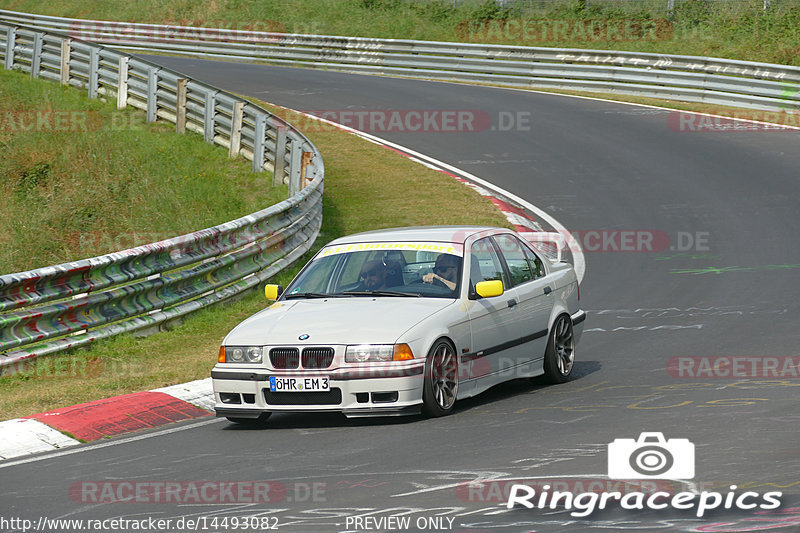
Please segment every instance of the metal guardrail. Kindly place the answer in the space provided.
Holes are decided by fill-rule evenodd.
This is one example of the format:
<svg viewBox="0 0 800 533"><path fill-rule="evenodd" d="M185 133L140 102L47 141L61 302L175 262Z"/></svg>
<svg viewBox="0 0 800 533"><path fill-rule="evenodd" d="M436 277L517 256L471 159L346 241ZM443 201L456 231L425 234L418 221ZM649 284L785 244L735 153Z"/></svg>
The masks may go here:
<svg viewBox="0 0 800 533"><path fill-rule="evenodd" d="M289 199L239 219L186 235L106 255L0 277L0 373L11 372L30 359L118 334L156 326L254 287L292 263L311 247L321 228L324 167L320 152L303 134L273 114L234 95L139 58L102 46L48 31L0 22L0 59L5 68L30 72L32 78L41 78L84 89L90 96L116 100L120 109L130 105L146 112L148 122L159 119L175 123L179 133L188 130L201 133L206 141L227 147L232 157L241 155L253 161L253 171L273 170L275 182L289 182Z"/></svg>
<svg viewBox="0 0 800 533"><path fill-rule="evenodd" d="M420 78L616 93L769 110L800 110L800 67L703 57L611 51L348 37L273 33L209 28L59 18L0 10L0 19L63 31L75 36L132 50L175 53L204 57L220 57L306 67Z"/></svg>

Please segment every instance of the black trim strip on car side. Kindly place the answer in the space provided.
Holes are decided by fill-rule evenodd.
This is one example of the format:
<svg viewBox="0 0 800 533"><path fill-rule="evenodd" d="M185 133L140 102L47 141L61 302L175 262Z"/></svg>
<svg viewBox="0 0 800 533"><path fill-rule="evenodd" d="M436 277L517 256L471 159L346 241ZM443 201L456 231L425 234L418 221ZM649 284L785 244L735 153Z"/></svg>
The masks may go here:
<svg viewBox="0 0 800 533"><path fill-rule="evenodd" d="M491 347L485 349L475 353L462 354L462 359L467 361L477 359L483 357L538 339L547 335L548 331L546 329L535 333Z"/></svg>
<svg viewBox="0 0 800 533"><path fill-rule="evenodd" d="M530 365L538 363L543 361L544 357L540 357L538 358L529 360L522 363L519 363L513 366L501 369L485 374L475 377L460 380L460 383L466 383L471 381L475 381L491 376L499 374L505 373L516 370L521 367ZM532 377L536 377L543 374L544 370L540 374Z"/></svg>
<svg viewBox="0 0 800 533"><path fill-rule="evenodd" d="M573 317L573 325L576 325L582 323L586 318L586 312L584 311L580 311L577 317Z"/></svg>

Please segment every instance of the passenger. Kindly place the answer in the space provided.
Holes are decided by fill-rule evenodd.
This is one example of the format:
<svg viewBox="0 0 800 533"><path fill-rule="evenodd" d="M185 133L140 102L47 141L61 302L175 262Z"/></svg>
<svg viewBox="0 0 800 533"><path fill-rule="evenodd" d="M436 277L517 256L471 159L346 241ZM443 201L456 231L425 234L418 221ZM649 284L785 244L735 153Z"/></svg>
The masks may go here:
<svg viewBox="0 0 800 533"><path fill-rule="evenodd" d="M457 279L460 261L458 257L448 254L440 254L436 260L433 272L424 275L422 279L424 283L428 283L442 285L448 288L452 291L456 288L458 279Z"/></svg>

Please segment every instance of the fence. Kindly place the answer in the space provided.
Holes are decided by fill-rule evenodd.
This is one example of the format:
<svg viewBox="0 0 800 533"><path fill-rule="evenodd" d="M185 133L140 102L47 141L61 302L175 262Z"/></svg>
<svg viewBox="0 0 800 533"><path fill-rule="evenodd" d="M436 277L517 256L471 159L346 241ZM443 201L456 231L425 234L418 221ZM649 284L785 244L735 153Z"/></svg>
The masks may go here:
<svg viewBox="0 0 800 533"><path fill-rule="evenodd" d="M218 57L350 72L521 86L615 93L768 110L795 110L800 108L800 67L703 57L613 51L346 37L274 33L164 25L70 19L0 11L0 19L66 31L71 35L138 51L175 53L204 57Z"/></svg>
<svg viewBox="0 0 800 533"><path fill-rule="evenodd" d="M93 258L0 277L0 373L9 372L30 359L121 333L156 327L205 306L219 302L255 287L293 262L311 247L321 227L324 166L317 148L295 128L273 114L234 95L139 58L62 34L0 22L0 59L5 68L26 71L34 78L43 78L86 90L89 96L116 100L119 107L132 106L145 111L148 121L163 120L175 123L179 134L187 130L200 133L207 142L227 147L232 158L241 155L253 161L253 171L272 170L275 181L289 183L289 199L250 215L210 228L167 240Z"/></svg>

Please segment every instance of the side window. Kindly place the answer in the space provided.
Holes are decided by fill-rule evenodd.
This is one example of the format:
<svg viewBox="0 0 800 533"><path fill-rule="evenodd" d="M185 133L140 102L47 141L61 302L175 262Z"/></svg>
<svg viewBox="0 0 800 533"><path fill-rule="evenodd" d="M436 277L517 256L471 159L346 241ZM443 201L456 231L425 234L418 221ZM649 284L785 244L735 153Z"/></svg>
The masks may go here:
<svg viewBox="0 0 800 533"><path fill-rule="evenodd" d="M512 286L515 286L531 280L537 277L532 270L532 266L529 262L528 258L525 253L525 248L515 236L505 234L495 236L495 239L502 253L511 276Z"/></svg>
<svg viewBox="0 0 800 533"><path fill-rule="evenodd" d="M504 272L499 259L489 237L478 240L471 246L470 273L470 280L472 289L478 282L490 280L501 280L506 288L510 286Z"/></svg>
<svg viewBox="0 0 800 533"><path fill-rule="evenodd" d="M535 280L536 279L545 275L546 274L543 263L540 257L535 253L527 246L522 245L528 260Z"/></svg>

